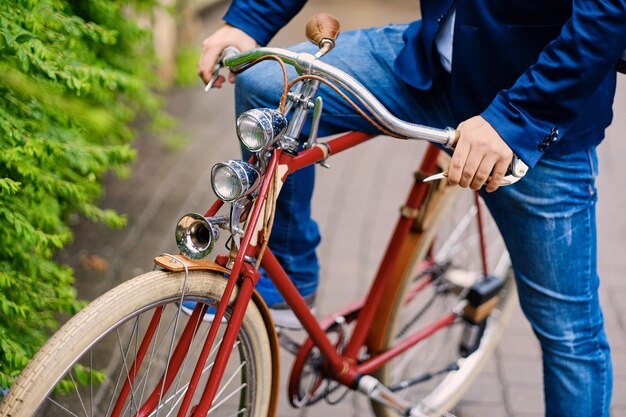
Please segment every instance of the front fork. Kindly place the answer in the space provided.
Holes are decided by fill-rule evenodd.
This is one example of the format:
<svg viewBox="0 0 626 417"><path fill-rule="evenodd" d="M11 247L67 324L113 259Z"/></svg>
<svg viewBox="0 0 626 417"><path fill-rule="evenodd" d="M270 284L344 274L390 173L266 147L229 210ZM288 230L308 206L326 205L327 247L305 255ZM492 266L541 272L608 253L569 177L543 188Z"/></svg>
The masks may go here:
<svg viewBox="0 0 626 417"><path fill-rule="evenodd" d="M199 404L193 408L190 417L207 415L211 407L237 337L248 305L252 297L253 292L260 275L259 271L254 269L249 263L245 263L242 268L241 283L234 307L210 374ZM189 407L204 366L215 340L215 335L221 323L221 317L216 314L195 369L188 389L178 414L181 417L185 416ZM228 304L229 297L223 297L219 305L218 310Z"/></svg>
<svg viewBox="0 0 626 417"><path fill-rule="evenodd" d="M246 259L254 258L260 250L259 235L264 228L264 213L268 205L269 188L273 186L274 176L277 169L280 152L275 151L269 163L257 198L249 216L249 220L239 250L234 259L230 277L212 323L186 393L178 413L178 417L185 417L188 411L199 380L212 347L214 343L222 320L237 281L242 282L221 344L199 404L193 408L191 416L205 416L209 411L214 399L233 347L240 329L246 309L251 299L253 291L260 276L259 271L252 266ZM223 263L231 263L228 259L220 258ZM264 240L270 236L262 236ZM216 215L209 212L208 215Z"/></svg>

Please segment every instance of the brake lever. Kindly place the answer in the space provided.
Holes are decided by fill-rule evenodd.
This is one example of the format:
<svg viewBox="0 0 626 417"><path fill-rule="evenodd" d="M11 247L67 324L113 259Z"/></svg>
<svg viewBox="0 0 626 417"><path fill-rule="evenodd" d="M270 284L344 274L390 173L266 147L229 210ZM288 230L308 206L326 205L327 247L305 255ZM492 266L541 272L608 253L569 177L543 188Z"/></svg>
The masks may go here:
<svg viewBox="0 0 626 417"><path fill-rule="evenodd" d="M528 170L528 166L520 159L515 155L505 175L501 180L499 185L504 186L511 185L517 182L526 175ZM448 177L448 172L442 172L423 179L423 182L427 182L444 179ZM488 180L489 182L490 176Z"/></svg>
<svg viewBox="0 0 626 417"><path fill-rule="evenodd" d="M219 71L225 66L224 61L225 59L230 58L234 56L239 54L241 52L237 48L233 47L226 47L222 52L215 65L214 65L211 78L205 87L205 91L209 91L215 83L219 76Z"/></svg>

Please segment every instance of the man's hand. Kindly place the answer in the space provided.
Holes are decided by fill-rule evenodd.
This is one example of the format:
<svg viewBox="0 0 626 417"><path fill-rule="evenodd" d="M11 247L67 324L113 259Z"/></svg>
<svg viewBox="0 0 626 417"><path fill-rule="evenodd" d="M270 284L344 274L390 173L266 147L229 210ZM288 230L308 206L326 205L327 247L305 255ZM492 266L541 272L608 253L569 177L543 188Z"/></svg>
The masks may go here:
<svg viewBox="0 0 626 417"><path fill-rule="evenodd" d="M256 41L251 37L241 30L227 24L219 29L214 33L203 41L202 47L202 51L198 65L198 73L206 85L212 77L214 67L223 50L227 47L232 46L243 52L244 51L257 47ZM216 88L220 88L225 80L223 76L220 75L212 86ZM231 73L228 78L231 83L235 83L235 75Z"/></svg>
<svg viewBox="0 0 626 417"><path fill-rule="evenodd" d="M461 123L457 128L460 134L452 158L448 174L448 184L453 185L459 185L464 188L469 187L475 190L479 189L488 181L486 191L493 192L500 186L500 182L511 162L513 157L513 152L491 125L480 116L475 116Z"/></svg>

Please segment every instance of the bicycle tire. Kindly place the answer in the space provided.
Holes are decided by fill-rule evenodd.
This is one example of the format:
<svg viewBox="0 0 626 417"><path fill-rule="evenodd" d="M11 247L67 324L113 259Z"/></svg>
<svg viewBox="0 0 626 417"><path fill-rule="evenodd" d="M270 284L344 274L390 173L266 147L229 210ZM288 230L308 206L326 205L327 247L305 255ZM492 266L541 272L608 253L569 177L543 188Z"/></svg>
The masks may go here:
<svg viewBox="0 0 626 417"><path fill-rule="evenodd" d="M43 347L19 377L0 406L0 415L14 417L67 415L58 405L77 407L75 415L100 416L111 415L113 399L119 395L122 384L115 381L126 380L132 361L130 357L138 351L139 334L150 314L159 306L164 306L161 320L147 351L150 358L137 370L135 382L120 415L135 415L142 401L158 383L164 365L170 362L172 348L171 341L179 337L184 322L191 319L178 308L182 290L185 287L185 300L201 301L216 306L228 280L218 273L205 271L186 274L155 271L134 278L109 291L88 305L62 327ZM268 333L262 315L252 301L248 307L226 371L234 370L227 384L227 373L223 378L219 389L229 389L216 397L214 404L226 399L222 406L237 407L236 411L216 409L208 415L266 416L272 395L272 356ZM173 385L159 400L158 411L149 415L175 415L186 386L182 376L188 377L196 362L193 358L199 350L211 323L201 322L193 339L199 343L190 348ZM94 373L89 373L89 387L74 383L74 387L81 386L71 395L51 393L61 380L68 375L72 382L79 377L74 368L76 363L89 361L89 366L96 369L102 358L107 365L105 372L106 382L93 387ZM202 391L202 382L209 378L205 368L194 402ZM120 339L120 335L130 337L126 344L111 339ZM241 384L230 392L233 379L240 380ZM79 398L86 393L92 395L90 400ZM218 342L225 326L221 326Z"/></svg>
<svg viewBox="0 0 626 417"><path fill-rule="evenodd" d="M464 358L460 348L464 325L469 328L469 324L462 320L436 333L378 369L374 374L385 386L398 388L397 395L418 407L424 415L435 416L446 415L459 401L492 355L509 320L516 297L508 253L495 225L482 201L474 197L475 193L449 187L444 184L432 187L436 198L431 198L427 211L432 215L427 229L417 231L422 234L412 252L411 268L406 269L403 288L394 299L387 323L379 337L376 350L381 351L397 344L402 338L404 330L409 326L413 329L421 329L420 322L430 323L453 308L465 296L467 284L461 289L457 284L444 291L446 280L457 282L462 278L472 277L484 278L481 246L479 235L471 237L473 220L479 203L483 226L480 230L488 244L486 248L490 274L497 276L504 284L499 293L499 303L486 320L484 330L479 333L478 348ZM444 269L440 277L435 279L416 295L417 286L423 287L422 278L415 280L424 264L432 265L433 259L437 259L429 270ZM372 400L372 407L377 417L389 417L397 415L391 410ZM425 381L401 390L398 384L423 376ZM451 221L461 214L461 223ZM446 274L456 274L456 279L446 278ZM445 247L448 255L438 256ZM442 373L433 377L428 374ZM452 236L455 241L446 240Z"/></svg>

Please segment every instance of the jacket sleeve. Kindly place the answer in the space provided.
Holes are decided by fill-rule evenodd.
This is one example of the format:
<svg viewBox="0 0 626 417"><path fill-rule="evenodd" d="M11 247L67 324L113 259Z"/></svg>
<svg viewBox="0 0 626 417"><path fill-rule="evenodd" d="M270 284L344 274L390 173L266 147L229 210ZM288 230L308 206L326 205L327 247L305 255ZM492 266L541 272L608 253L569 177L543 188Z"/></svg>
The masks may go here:
<svg viewBox="0 0 626 417"><path fill-rule="evenodd" d="M522 74L510 89L500 91L482 115L496 130L516 154L530 166L534 166L548 146L558 141L567 131L585 108L586 103L615 68L617 61L626 47L626 0L574 0L571 18L564 25L559 36L545 47L539 56L538 61Z"/></svg>
<svg viewBox="0 0 626 417"><path fill-rule="evenodd" d="M223 18L227 23L242 30L256 40L260 45L264 46L268 44L272 37L296 15L302 8L307 0L234 0Z"/></svg>

